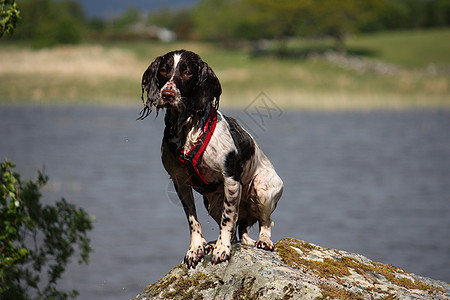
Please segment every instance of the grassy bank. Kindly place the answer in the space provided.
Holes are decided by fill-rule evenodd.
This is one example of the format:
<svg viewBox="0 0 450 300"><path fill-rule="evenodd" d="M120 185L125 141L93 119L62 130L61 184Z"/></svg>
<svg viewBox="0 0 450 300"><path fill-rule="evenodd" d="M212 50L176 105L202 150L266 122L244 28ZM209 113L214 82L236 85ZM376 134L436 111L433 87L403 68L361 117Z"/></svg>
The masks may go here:
<svg viewBox="0 0 450 300"><path fill-rule="evenodd" d="M320 57L313 59L262 57L254 58L247 51L226 49L217 45L195 42L165 44L153 42L128 42L94 43L37 50L33 50L23 45L0 44L0 103L58 103L62 102L125 105L140 105L140 77L154 57L174 49L185 48L199 53L211 66L221 81L223 89L221 107L241 107L249 104L263 91L275 102L283 107L310 109L354 109L432 107L450 107L450 55L450 29L429 31L388 33L350 38L348 44L350 49L370 54L369 65L375 60L392 67L394 71L385 73L368 68L360 68L353 62L341 64ZM310 41L302 43L310 48ZM363 65L368 62L364 58Z"/></svg>

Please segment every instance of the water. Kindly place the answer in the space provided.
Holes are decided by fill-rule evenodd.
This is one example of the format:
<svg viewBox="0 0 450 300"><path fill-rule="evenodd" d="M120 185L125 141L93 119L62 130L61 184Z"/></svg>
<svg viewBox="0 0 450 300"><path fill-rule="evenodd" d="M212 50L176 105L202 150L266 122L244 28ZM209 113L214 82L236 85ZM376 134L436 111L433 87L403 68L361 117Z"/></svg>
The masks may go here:
<svg viewBox="0 0 450 300"><path fill-rule="evenodd" d="M274 222L273 241L288 237L299 238L323 246L361 253L376 261L393 264L415 273L450 282L450 111L390 111L329 113L325 112L284 112L263 120L251 119L242 111L225 112L244 121L256 137L257 141L273 163L285 184L285 191L273 216ZM61 287L79 289L81 299L129 299L160 278L181 261L188 247L189 237L187 222L160 161L160 146L164 118L151 116L143 121L135 121L139 108L50 107L0 106L0 155L13 161L24 178L36 178L36 170L44 167L51 180L44 191L45 201L52 202L63 198L84 208L97 219L91 238L94 250L89 265L72 264L61 282ZM207 240L215 240L218 234L217 225L206 214L199 196L197 205Z"/></svg>

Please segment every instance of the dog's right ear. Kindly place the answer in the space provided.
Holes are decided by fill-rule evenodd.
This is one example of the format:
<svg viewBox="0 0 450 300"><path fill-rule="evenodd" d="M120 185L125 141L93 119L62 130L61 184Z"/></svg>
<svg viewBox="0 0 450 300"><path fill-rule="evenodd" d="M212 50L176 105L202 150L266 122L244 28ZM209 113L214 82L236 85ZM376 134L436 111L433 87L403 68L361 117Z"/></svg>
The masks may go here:
<svg viewBox="0 0 450 300"><path fill-rule="evenodd" d="M142 79L142 90L141 99L144 104L144 109L140 113L140 117L137 119L141 120L147 117L151 112L154 106L156 106L159 99L159 88L157 72L158 72L161 61L163 60L161 56L155 59L150 65L144 73ZM145 91L147 94L145 102L144 97Z"/></svg>

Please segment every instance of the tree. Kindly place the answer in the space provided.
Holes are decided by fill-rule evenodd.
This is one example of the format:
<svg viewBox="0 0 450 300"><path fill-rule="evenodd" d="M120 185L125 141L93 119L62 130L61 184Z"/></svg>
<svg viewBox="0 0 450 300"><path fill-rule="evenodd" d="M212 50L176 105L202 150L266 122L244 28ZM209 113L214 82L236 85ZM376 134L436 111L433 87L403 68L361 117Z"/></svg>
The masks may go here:
<svg viewBox="0 0 450 300"><path fill-rule="evenodd" d="M64 299L77 296L77 291L73 290L69 292L57 290L56 283L61 277L70 259L75 253L75 247L79 252L79 263L88 263L88 257L91 250L87 234L92 228L92 218L81 208L67 202L64 198L52 205L42 205L40 201L41 195L39 191L48 181L48 177L39 171L37 181L21 181L19 174L13 172L14 164L6 160L1 165L0 176L0 299Z"/></svg>
<svg viewBox="0 0 450 300"><path fill-rule="evenodd" d="M228 36L236 37L240 35L252 39L269 38L281 40L292 37L301 36L329 36L335 39L337 50L342 53L346 53L345 38L350 34L358 31L361 25L368 22L377 17L378 10L383 6L386 0L282 0L278 1L268 0L223 0L219 1L203 0L199 5L202 23L197 24L207 32L206 36L214 36L219 37L228 32ZM234 21L237 16L239 22Z"/></svg>
<svg viewBox="0 0 450 300"><path fill-rule="evenodd" d="M346 53L345 42L346 36L357 31L361 23L368 22L377 16L377 12L383 5L385 0L347 0L343 1L339 0L284 0L280 1L260 0L245 0L256 8L254 15L259 21L262 24L266 23L273 31L272 35L277 35L281 37L289 37L302 35L323 36L329 36L336 40L336 49L341 53Z"/></svg>
<svg viewBox="0 0 450 300"><path fill-rule="evenodd" d="M311 33L331 36L336 42L337 51L342 54L346 54L345 39L349 34L357 32L361 23L370 22L370 20L377 17L377 12L384 4L384 0L348 0L344 1L336 0L314 0L311 9L310 20L309 25Z"/></svg>
<svg viewBox="0 0 450 300"><path fill-rule="evenodd" d="M131 25L135 24L139 21L140 17L139 10L136 8L132 8L132 7L123 12L122 14L119 18L114 21L113 26L115 31L121 31L128 30Z"/></svg>
<svg viewBox="0 0 450 300"><path fill-rule="evenodd" d="M241 22L246 19L242 0L201 0L193 11L193 19L196 27L197 33L201 38L214 41L227 42L236 39Z"/></svg>
<svg viewBox="0 0 450 300"><path fill-rule="evenodd" d="M14 31L16 24L20 18L20 12L16 5L15 0L0 0L0 37L1 37L6 33L11 35Z"/></svg>
<svg viewBox="0 0 450 300"><path fill-rule="evenodd" d="M270 38L281 39L295 35L298 28L303 21L305 12L305 7L309 7L312 0L284 0L280 1L266 0L202 0L196 7L193 14L196 28L201 37L211 40L224 42L238 39L255 40L265 38Z"/></svg>
<svg viewBox="0 0 450 300"><path fill-rule="evenodd" d="M262 35L258 38L271 38L282 39L298 35L301 29L306 25L306 21L313 5L312 0L284 0L280 1L264 0L244 0L245 2L251 9L249 9L248 21L252 26L254 28L259 28Z"/></svg>
<svg viewBox="0 0 450 300"><path fill-rule="evenodd" d="M24 0L19 2L21 14L23 20L17 28L13 39L21 39L31 41L33 46L38 47L48 47L60 44L75 44L80 42L83 36L85 23L85 18L83 10L79 3L74 1L37 0Z"/></svg>
<svg viewBox="0 0 450 300"><path fill-rule="evenodd" d="M169 29L176 33L177 39L186 40L193 38L193 28L192 9L185 8L179 9L171 9L164 7L160 9L151 13L148 17L147 24Z"/></svg>

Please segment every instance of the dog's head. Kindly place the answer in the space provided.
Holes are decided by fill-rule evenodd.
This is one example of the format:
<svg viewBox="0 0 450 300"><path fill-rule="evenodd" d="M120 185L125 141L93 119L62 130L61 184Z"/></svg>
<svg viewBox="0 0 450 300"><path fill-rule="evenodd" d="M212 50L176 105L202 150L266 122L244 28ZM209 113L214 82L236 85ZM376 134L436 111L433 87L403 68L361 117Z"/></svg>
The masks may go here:
<svg viewBox="0 0 450 300"><path fill-rule="evenodd" d="M162 56L156 58L150 65L143 75L142 82L142 99L145 105L141 113L140 119L147 117L151 112L154 105L159 110L160 108L173 109L191 114L200 113L206 110L209 105L214 105L217 109L221 92L221 86L216 76L210 67L196 54L192 52L184 50L179 50L170 52ZM144 98L145 91L147 93L146 102Z"/></svg>

